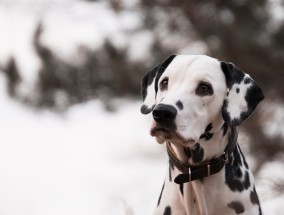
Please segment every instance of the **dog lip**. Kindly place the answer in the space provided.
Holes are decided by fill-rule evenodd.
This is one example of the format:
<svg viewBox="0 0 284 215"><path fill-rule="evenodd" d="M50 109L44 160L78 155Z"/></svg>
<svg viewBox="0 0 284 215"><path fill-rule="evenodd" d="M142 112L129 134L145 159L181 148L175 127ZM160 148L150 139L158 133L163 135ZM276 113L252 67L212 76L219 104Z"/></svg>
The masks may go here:
<svg viewBox="0 0 284 215"><path fill-rule="evenodd" d="M162 127L155 123L151 129L150 132L151 136L155 137L156 136L160 134L158 133L163 133L167 134L171 133L171 137L173 137L179 142L183 145L186 146L191 146L195 144L196 142L196 140L191 138L187 139L184 138L179 132L175 131L173 131L164 127Z"/></svg>
<svg viewBox="0 0 284 215"><path fill-rule="evenodd" d="M189 145L193 145L197 142L195 139L191 138L186 138L181 135L180 131L182 131L186 129L186 125L182 124L181 124L177 126L177 130L173 130L162 125L154 121L153 122L150 131L150 135L154 137L163 137L163 139L172 141L176 142L175 141L181 142L180 143L185 146Z"/></svg>
<svg viewBox="0 0 284 215"><path fill-rule="evenodd" d="M168 129L161 127L152 127L150 131L151 136L155 136L156 132L161 132L165 133L170 132Z"/></svg>

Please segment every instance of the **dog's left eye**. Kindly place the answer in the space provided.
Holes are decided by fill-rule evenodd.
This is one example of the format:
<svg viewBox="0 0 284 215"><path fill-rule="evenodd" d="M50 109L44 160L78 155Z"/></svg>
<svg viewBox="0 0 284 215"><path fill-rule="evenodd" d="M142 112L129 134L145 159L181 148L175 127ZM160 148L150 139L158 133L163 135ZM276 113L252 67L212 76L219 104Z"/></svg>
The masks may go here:
<svg viewBox="0 0 284 215"><path fill-rule="evenodd" d="M167 89L168 85L168 78L165 78L161 81L160 86L161 90L163 90Z"/></svg>
<svg viewBox="0 0 284 215"><path fill-rule="evenodd" d="M213 94L213 90L211 85L210 84L205 82L201 82L201 84L200 82L196 90L196 94L200 96L204 96L211 95Z"/></svg>

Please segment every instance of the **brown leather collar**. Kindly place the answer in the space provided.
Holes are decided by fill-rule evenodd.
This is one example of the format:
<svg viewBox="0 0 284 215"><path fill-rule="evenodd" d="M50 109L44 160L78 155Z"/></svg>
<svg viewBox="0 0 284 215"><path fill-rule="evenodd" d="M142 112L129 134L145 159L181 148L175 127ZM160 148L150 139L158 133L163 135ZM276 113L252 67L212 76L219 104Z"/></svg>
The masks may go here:
<svg viewBox="0 0 284 215"><path fill-rule="evenodd" d="M237 142L238 133L237 133L236 129L233 129L227 145L223 153L222 153L218 155L212 159L198 166L191 166L184 163L178 159L176 154L172 148L171 144L167 141L167 149L168 155L170 160L177 169L183 173L179 174L175 179L175 183L180 184L186 183L198 179L210 176L211 175L215 174L222 170L226 163L228 163L230 155L234 150L236 146Z"/></svg>

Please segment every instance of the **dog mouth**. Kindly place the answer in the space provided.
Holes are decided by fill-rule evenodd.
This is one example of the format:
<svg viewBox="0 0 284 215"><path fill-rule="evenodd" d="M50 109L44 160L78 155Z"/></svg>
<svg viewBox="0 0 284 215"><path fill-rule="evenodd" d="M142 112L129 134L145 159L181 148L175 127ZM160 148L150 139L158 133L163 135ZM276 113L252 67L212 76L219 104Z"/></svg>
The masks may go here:
<svg viewBox="0 0 284 215"><path fill-rule="evenodd" d="M174 132L168 129L161 127L152 127L150 131L151 136L159 136L157 135L162 134L164 135L166 139L169 139L172 133L174 133Z"/></svg>
<svg viewBox="0 0 284 215"><path fill-rule="evenodd" d="M177 143L182 145L185 146L189 145L193 145L196 141L192 139L187 139L185 138L175 130L168 128L164 126L159 125L159 124L154 122L152 127L151 128L150 132L151 136L156 137L157 141L161 144L167 141L169 141L173 143Z"/></svg>

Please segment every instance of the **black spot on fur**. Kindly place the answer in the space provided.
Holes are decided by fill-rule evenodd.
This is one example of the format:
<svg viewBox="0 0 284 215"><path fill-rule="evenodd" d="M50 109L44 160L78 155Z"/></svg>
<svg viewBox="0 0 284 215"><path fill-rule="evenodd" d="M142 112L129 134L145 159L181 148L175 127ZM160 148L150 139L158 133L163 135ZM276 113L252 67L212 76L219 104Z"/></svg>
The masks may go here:
<svg viewBox="0 0 284 215"><path fill-rule="evenodd" d="M223 103L222 110L222 116L224 120L227 124L232 124L230 123L231 121L230 113L228 111L228 99L225 99Z"/></svg>
<svg viewBox="0 0 284 215"><path fill-rule="evenodd" d="M249 169L248 165L242 151L241 150L238 144L239 151L242 157L244 165L245 165L246 169Z"/></svg>
<svg viewBox="0 0 284 215"><path fill-rule="evenodd" d="M210 131L213 127L213 124L211 123L207 125L205 129L205 133Z"/></svg>
<svg viewBox="0 0 284 215"><path fill-rule="evenodd" d="M165 181L162 187L162 188L158 201L157 208L160 204L160 203L163 192L165 184Z"/></svg>
<svg viewBox="0 0 284 215"><path fill-rule="evenodd" d="M172 161L170 159L169 161L169 165L170 169L174 170L174 165Z"/></svg>
<svg viewBox="0 0 284 215"><path fill-rule="evenodd" d="M259 205L259 215L262 215L261 207Z"/></svg>
<svg viewBox="0 0 284 215"><path fill-rule="evenodd" d="M191 157L191 152L190 148L186 147L184 147L184 151L185 155L189 158Z"/></svg>
<svg viewBox="0 0 284 215"><path fill-rule="evenodd" d="M170 159L169 162L169 180L171 183L172 179L172 170L174 170L174 165L172 161Z"/></svg>
<svg viewBox="0 0 284 215"><path fill-rule="evenodd" d="M229 203L228 206L230 208L234 210L236 214L240 214L244 212L245 211L244 207L242 203L238 201L233 201Z"/></svg>
<svg viewBox="0 0 284 215"><path fill-rule="evenodd" d="M210 133L210 131L213 127L212 123L210 123L210 125L209 123L205 129L205 131L200 137L200 139L205 138L203 139L209 140L213 137L213 133Z"/></svg>
<svg viewBox="0 0 284 215"><path fill-rule="evenodd" d="M167 206L164 211L163 215L171 215L171 207L169 206Z"/></svg>
<svg viewBox="0 0 284 215"><path fill-rule="evenodd" d="M251 83L251 79L247 77L246 79L245 77L244 83L247 84Z"/></svg>
<svg viewBox="0 0 284 215"><path fill-rule="evenodd" d="M196 143L192 148L191 150L192 160L194 163L198 163L202 162L204 155L204 151L202 147L201 147L199 143Z"/></svg>
<svg viewBox="0 0 284 215"><path fill-rule="evenodd" d="M255 204L259 205L259 199L257 194L256 191L255 186L252 192L251 190L250 197L250 199L253 205L254 204L255 206Z"/></svg>
<svg viewBox="0 0 284 215"><path fill-rule="evenodd" d="M235 172L235 174L237 178L241 178L243 175L243 174L240 168L237 168Z"/></svg>
<svg viewBox="0 0 284 215"><path fill-rule="evenodd" d="M180 111L183 110L183 103L179 100L176 104Z"/></svg>
<svg viewBox="0 0 284 215"><path fill-rule="evenodd" d="M248 171L242 172L241 168L242 164L241 158L240 155L240 150L237 146L234 151L230 156L230 162L226 164L225 169L225 181L230 190L236 192L240 192L244 190L249 188L250 184L250 180Z"/></svg>
<svg viewBox="0 0 284 215"><path fill-rule="evenodd" d="M239 93L240 91L240 89L238 88L236 88L236 93Z"/></svg>
<svg viewBox="0 0 284 215"><path fill-rule="evenodd" d="M142 80L141 88L142 90L141 92L143 101L144 101L147 95L147 89L149 85L151 85L154 79L155 78L158 71L159 65L157 66L145 75L143 79Z"/></svg>
<svg viewBox="0 0 284 215"><path fill-rule="evenodd" d="M142 105L140 111L142 112L140 113L146 114L150 113L153 109L155 105L152 105L154 106L149 108L145 105Z"/></svg>
<svg viewBox="0 0 284 215"><path fill-rule="evenodd" d="M182 182L179 186L180 191L183 197L183 189L184 187Z"/></svg>
<svg viewBox="0 0 284 215"><path fill-rule="evenodd" d="M223 136L225 136L228 130L228 124L226 123L224 123L222 127L223 131Z"/></svg>
<svg viewBox="0 0 284 215"><path fill-rule="evenodd" d="M207 132L209 133L203 133L200 137L201 140L203 138L208 141L209 140L213 137L213 133Z"/></svg>
<svg viewBox="0 0 284 215"><path fill-rule="evenodd" d="M260 87L258 87L256 83L253 81L252 85L249 89L248 87L245 97L246 103L247 101L248 111L247 110L249 116L257 106L261 100L262 101L264 99L264 95ZM248 117L247 115L246 117Z"/></svg>
<svg viewBox="0 0 284 215"><path fill-rule="evenodd" d="M244 185L244 189L248 189L250 187L251 183L250 184L250 179L248 171L246 171L244 180L243 185Z"/></svg>
<svg viewBox="0 0 284 215"><path fill-rule="evenodd" d="M238 68L238 67L231 63L222 62L221 60L221 68L224 73L226 80L227 88L232 89L232 87L235 83L240 84L244 78L245 74L245 73Z"/></svg>
<svg viewBox="0 0 284 215"><path fill-rule="evenodd" d="M240 118L236 118L232 119L231 124L235 126L237 126L241 124L243 120L247 118L248 117L245 117L241 114Z"/></svg>

